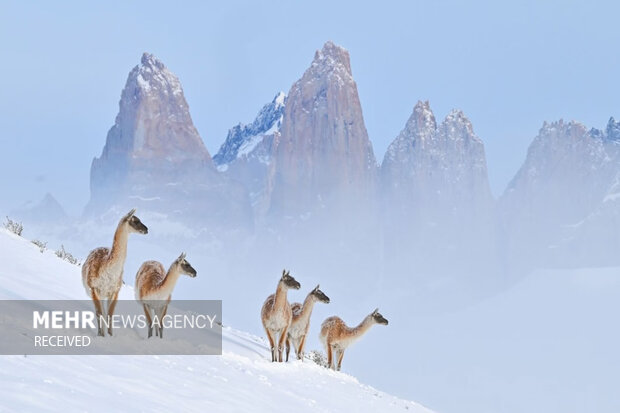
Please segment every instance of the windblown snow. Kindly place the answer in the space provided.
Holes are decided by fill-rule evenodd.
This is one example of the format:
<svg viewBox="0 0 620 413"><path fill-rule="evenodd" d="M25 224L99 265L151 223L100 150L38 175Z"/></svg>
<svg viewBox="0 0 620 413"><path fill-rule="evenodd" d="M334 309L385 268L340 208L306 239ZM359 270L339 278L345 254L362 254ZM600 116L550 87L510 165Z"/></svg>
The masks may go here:
<svg viewBox="0 0 620 413"><path fill-rule="evenodd" d="M38 411L42 410L83 411L197 411L242 412L402 412L431 413L428 409L414 402L400 399L361 383L350 375L325 369L308 360L278 364L270 362L268 349L263 339L225 326L223 340L223 354L219 356L1 356L0 383L0 411ZM80 277L80 268L56 257L52 251L40 252L39 248L27 240L0 228L0 299L86 299ZM133 299L132 287L123 286L119 299ZM247 317L258 318L250 309Z"/></svg>

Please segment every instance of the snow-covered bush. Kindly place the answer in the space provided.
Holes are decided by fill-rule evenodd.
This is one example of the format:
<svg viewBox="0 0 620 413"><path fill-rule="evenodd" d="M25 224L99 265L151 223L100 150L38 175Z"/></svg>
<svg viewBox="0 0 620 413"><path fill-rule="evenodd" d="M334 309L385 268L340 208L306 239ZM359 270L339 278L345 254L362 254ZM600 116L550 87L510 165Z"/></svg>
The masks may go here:
<svg viewBox="0 0 620 413"><path fill-rule="evenodd" d="M80 266L81 262L70 253L68 252L64 249L64 245L61 245L60 249L56 251L55 252L56 256L72 264Z"/></svg>
<svg viewBox="0 0 620 413"><path fill-rule="evenodd" d="M312 350L307 353L306 357L315 363L323 367L328 367L327 363L327 359L324 353L320 351L316 350Z"/></svg>
<svg viewBox="0 0 620 413"><path fill-rule="evenodd" d="M41 253L43 253L47 248L47 242L42 241L35 239L31 241L31 242L38 247Z"/></svg>
<svg viewBox="0 0 620 413"><path fill-rule="evenodd" d="M23 231L23 227L22 223L15 221L14 221L7 216L6 218L8 222L4 223L4 227L8 230L19 236L21 236L21 235Z"/></svg>

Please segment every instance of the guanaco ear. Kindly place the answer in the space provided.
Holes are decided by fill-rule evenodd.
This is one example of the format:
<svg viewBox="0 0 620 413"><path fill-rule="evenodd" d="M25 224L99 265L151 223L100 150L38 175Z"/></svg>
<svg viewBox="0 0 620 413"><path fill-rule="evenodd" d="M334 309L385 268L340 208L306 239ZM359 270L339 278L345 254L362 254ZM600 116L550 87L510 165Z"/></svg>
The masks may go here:
<svg viewBox="0 0 620 413"><path fill-rule="evenodd" d="M178 262L179 260L179 262L184 260L186 256L186 253L184 252L182 253L181 254L177 260Z"/></svg>
<svg viewBox="0 0 620 413"><path fill-rule="evenodd" d="M136 212L136 208L134 208L128 212L124 218L124 219L128 219L132 217L135 213Z"/></svg>
<svg viewBox="0 0 620 413"><path fill-rule="evenodd" d="M379 308L376 308L373 312L372 314L377 314L379 312Z"/></svg>
<svg viewBox="0 0 620 413"><path fill-rule="evenodd" d="M282 275L282 279L286 274L286 270L284 269L283 269Z"/></svg>
<svg viewBox="0 0 620 413"><path fill-rule="evenodd" d="M317 285L314 290L314 291L318 291L319 290L319 286L320 286L318 283Z"/></svg>

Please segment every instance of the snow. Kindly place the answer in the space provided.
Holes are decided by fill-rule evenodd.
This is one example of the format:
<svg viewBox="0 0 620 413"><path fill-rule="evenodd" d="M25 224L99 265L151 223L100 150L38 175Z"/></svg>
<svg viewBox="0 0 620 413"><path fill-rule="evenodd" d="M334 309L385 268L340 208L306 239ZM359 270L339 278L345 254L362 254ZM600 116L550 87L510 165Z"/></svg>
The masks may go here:
<svg viewBox="0 0 620 413"><path fill-rule="evenodd" d="M124 411L136 409L140 411L295 412L327 412L334 411L431 413L428 409L414 402L400 399L363 384L350 375L325 369L307 360L280 364L270 363L268 350L263 339L225 326L223 338L223 355L216 356L0 356L2 367L0 374L0 410L21 411L55 410ZM80 277L80 268L59 259L50 250L43 253L27 240L0 229L0 299L85 299ZM132 299L132 289L124 285L120 299Z"/></svg>
<svg viewBox="0 0 620 413"><path fill-rule="evenodd" d="M266 137L272 135L279 130L282 123L284 108L286 104L286 95L283 91L278 93L271 102L263 106L252 123L246 125L240 123L229 130L226 140L222 145L213 159L217 166L222 166L239 159L252 157L254 151ZM261 159L258 160L261 162L269 164L269 159L265 162ZM223 172L228 169L218 169Z"/></svg>
<svg viewBox="0 0 620 413"><path fill-rule="evenodd" d="M237 154L237 158L240 158L248 156L264 138L264 135L254 135L244 142L239 148Z"/></svg>

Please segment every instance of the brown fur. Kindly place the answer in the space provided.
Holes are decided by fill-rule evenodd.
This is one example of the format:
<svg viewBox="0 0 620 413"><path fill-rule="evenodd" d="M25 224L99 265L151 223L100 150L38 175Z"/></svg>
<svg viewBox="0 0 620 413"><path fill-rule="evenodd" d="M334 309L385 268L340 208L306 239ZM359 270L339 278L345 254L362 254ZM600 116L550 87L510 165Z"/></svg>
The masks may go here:
<svg viewBox="0 0 620 413"><path fill-rule="evenodd" d="M292 321L292 312L287 299L287 292L289 288L299 289L299 283L287 272L283 270L283 274L278 284L276 293L269 296L264 303L261 312L261 320L269 340L271 349L272 358L272 362L282 362L282 354L287 335L287 331ZM278 345L276 349L276 341Z"/></svg>
<svg viewBox="0 0 620 413"><path fill-rule="evenodd" d="M141 299L157 289L161 286L166 278L167 273L161 263L156 261L145 261L138 271L136 276L135 289L138 300Z"/></svg>
<svg viewBox="0 0 620 413"><path fill-rule="evenodd" d="M288 361L291 345L294 349L298 359L303 360L304 354L305 342L310 326L310 320L314 305L317 302L330 303L329 298L319 289L319 285L306 296L303 304L294 302L291 306L292 316L292 321L288 330L288 334L286 342L286 361Z"/></svg>
<svg viewBox="0 0 620 413"><path fill-rule="evenodd" d="M352 328L347 326L342 319L336 316L329 317L322 323L320 337L327 353L327 357L328 367L336 370L340 370L344 353L348 346L365 334L374 324L382 324L387 325L388 321L376 310L365 318L358 326Z"/></svg>
<svg viewBox="0 0 620 413"><path fill-rule="evenodd" d="M153 325L152 320L156 317L160 320L165 316L172 292L181 274L186 274L192 277L196 277L196 270L185 260L185 252L172 263L167 273L162 264L156 261L147 261L143 263L136 274L135 289L136 300L142 303L145 314L149 323L148 332L148 337L152 336ZM163 339L163 325L156 326L155 334Z"/></svg>
<svg viewBox="0 0 620 413"><path fill-rule="evenodd" d="M98 327L98 335L103 336L104 331L100 318L106 315L110 317L113 315L119 292L122 286L124 265L126 260L128 236L130 232L139 232L145 234L149 231L134 214L136 210L132 210L120 220L114 235L112 248L100 247L91 251L82 267L82 280L87 294L93 301L96 311ZM108 334L112 336L112 328L111 323L108 328ZM107 301L107 310L102 303L103 299Z"/></svg>

